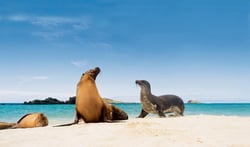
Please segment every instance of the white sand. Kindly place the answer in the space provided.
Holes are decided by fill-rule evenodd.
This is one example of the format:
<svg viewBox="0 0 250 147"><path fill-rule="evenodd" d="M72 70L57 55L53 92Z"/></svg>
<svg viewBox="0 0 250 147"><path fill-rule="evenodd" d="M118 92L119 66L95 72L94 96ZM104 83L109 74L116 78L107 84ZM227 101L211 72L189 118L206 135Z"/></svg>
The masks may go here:
<svg viewBox="0 0 250 147"><path fill-rule="evenodd" d="M214 146L219 147L250 147L250 117L239 117L217 116L200 116L188 116L173 118L155 118L131 119L118 123L95 123L87 124L83 123L76 125L65 127L61 127L57 128L50 126L42 128L18 129L0 130L0 147L27 147L31 146L38 147L94 147L98 146L103 147L117 147L121 146L128 147L164 147L168 146L175 147L191 146L212 147Z"/></svg>

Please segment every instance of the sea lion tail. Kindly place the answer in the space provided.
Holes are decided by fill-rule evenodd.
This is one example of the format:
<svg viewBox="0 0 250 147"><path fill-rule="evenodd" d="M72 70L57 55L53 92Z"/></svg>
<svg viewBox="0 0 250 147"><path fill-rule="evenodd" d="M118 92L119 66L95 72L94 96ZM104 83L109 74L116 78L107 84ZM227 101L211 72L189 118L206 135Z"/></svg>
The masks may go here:
<svg viewBox="0 0 250 147"><path fill-rule="evenodd" d="M71 123L65 124L53 126L54 127L59 127L70 126L78 123L76 122Z"/></svg>

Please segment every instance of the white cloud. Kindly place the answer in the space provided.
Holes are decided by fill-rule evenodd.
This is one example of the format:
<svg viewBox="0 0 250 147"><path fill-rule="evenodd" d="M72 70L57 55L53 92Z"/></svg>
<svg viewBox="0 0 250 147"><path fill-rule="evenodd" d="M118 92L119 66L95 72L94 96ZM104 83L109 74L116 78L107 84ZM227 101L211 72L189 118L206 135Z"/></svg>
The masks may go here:
<svg viewBox="0 0 250 147"><path fill-rule="evenodd" d="M40 99L50 97L63 98L67 98L74 95L74 93L66 92L64 91L60 92L56 92L38 91L29 91L11 90L0 90L0 103L20 102L22 102L27 101L35 99Z"/></svg>
<svg viewBox="0 0 250 147"><path fill-rule="evenodd" d="M69 25L72 29L81 30L85 30L89 28L89 20L87 18L83 17L67 17L49 16L37 16L39 17L34 17L30 20L29 20L31 24L47 28L56 27L65 25Z"/></svg>
<svg viewBox="0 0 250 147"><path fill-rule="evenodd" d="M31 82L38 81L42 81L47 80L50 78L46 76L29 76L31 77L25 76L20 76L19 78L18 76L18 81L20 82L18 82L20 85L25 84Z"/></svg>
<svg viewBox="0 0 250 147"><path fill-rule="evenodd" d="M67 35L66 31L57 31L59 32L54 31L52 32L46 31L44 32L33 32L32 35L40 37L45 39L52 40L53 39L63 37L66 33Z"/></svg>
<svg viewBox="0 0 250 147"><path fill-rule="evenodd" d="M103 48L107 49L111 49L114 47L112 45L108 43L103 42L95 43L97 42L93 43L90 43L90 45L96 48L102 48L103 50Z"/></svg>
<svg viewBox="0 0 250 147"><path fill-rule="evenodd" d="M11 21L22 22L29 21L30 18L29 17L24 15L21 15L17 14L19 15L14 15L8 16L8 18L7 19Z"/></svg>
<svg viewBox="0 0 250 147"><path fill-rule="evenodd" d="M90 27L89 26L87 23L81 22L82 23L74 24L73 27L75 30L86 30Z"/></svg>
<svg viewBox="0 0 250 147"><path fill-rule="evenodd" d="M0 93L1 96L16 95L22 96L33 95L39 95L42 93L31 91L25 91L11 90L4 90L6 91L1 90Z"/></svg>
<svg viewBox="0 0 250 147"><path fill-rule="evenodd" d="M84 67L88 65L88 62L86 61L72 61L71 63L75 66L80 68Z"/></svg>
<svg viewBox="0 0 250 147"><path fill-rule="evenodd" d="M78 17L74 17L54 16L36 16L30 15L14 14L16 15L11 15L4 18L1 18L10 21L22 23L27 23L32 25L38 27L37 30L31 33L32 35L40 37L47 39L50 39L63 37L69 34L82 32L90 28L90 19L87 17L82 16Z"/></svg>
<svg viewBox="0 0 250 147"><path fill-rule="evenodd" d="M33 76L35 77L31 77L31 79L36 80L47 80L49 78L46 76Z"/></svg>
<svg viewBox="0 0 250 147"><path fill-rule="evenodd" d="M40 17L35 17L29 21L32 22L30 23L37 25L45 27L52 26L56 27L56 26L65 24L69 24L74 23L73 19L65 17L48 16L47 16L38 16Z"/></svg>
<svg viewBox="0 0 250 147"><path fill-rule="evenodd" d="M89 19L86 17L72 17L54 16L35 16L27 15L18 14L14 15L10 15L5 18L10 21L23 22L27 22L34 25L45 27L51 26L54 27L61 25L63 25L68 24L72 26L72 28L76 28L78 27L82 29L83 27L84 29L88 28L89 23Z"/></svg>

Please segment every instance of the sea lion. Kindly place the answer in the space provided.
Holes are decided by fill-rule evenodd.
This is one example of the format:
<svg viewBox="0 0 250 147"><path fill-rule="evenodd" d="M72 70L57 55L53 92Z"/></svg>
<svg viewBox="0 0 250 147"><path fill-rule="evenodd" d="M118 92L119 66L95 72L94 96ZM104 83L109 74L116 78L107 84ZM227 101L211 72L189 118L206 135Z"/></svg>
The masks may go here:
<svg viewBox="0 0 250 147"><path fill-rule="evenodd" d="M16 122L18 123L10 123L4 122L0 122L0 129L8 129L13 128L11 129L20 128L28 128L39 127L43 127L48 125L48 120L46 116L42 113L30 113L32 114L27 114L22 117Z"/></svg>
<svg viewBox="0 0 250 147"><path fill-rule="evenodd" d="M65 124L56 126L54 127L73 125L71 124L76 124L82 119L85 123L98 122L111 122L114 120L126 120L128 119L128 115L123 111L117 107L106 103L104 101L100 95L96 86L95 80L97 76L100 72L100 67L95 67L97 68L91 69L82 74L80 80L77 85L76 100L76 107L75 105L76 114L75 119L73 123Z"/></svg>
<svg viewBox="0 0 250 147"><path fill-rule="evenodd" d="M183 100L179 97L175 95L168 95L156 96L151 93L151 90L149 82L145 80L136 80L136 84L138 84L141 88L140 99L142 107L142 109L140 115L139 114L138 118L143 118L149 113L157 114L161 117L166 117L165 113L174 113L176 117L177 116L183 116L184 108L184 104Z"/></svg>
<svg viewBox="0 0 250 147"><path fill-rule="evenodd" d="M46 116L42 113L30 113L32 114L27 114L25 115L20 119L18 121L16 125L16 126L13 127L15 128L28 128L39 127L43 127L48 125L48 120Z"/></svg>
<svg viewBox="0 0 250 147"><path fill-rule="evenodd" d="M79 119L83 119L85 123L94 122L108 122L114 120L124 120L128 119L128 117L126 113L118 108L112 105L105 103L99 94L98 90L96 86L95 80L97 76L100 72L101 71L99 67L95 67L97 68L91 69L89 70L82 75L78 84L77 85L76 107L76 117L75 122L79 122Z"/></svg>

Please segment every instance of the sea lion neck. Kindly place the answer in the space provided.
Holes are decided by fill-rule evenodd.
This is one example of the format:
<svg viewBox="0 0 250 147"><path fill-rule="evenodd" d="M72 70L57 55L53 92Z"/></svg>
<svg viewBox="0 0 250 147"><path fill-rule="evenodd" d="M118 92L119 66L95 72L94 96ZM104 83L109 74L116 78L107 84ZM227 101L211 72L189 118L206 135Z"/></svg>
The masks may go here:
<svg viewBox="0 0 250 147"><path fill-rule="evenodd" d="M146 96L153 95L151 93L151 89L149 85L146 85L142 84L141 86L140 84L141 90L141 96Z"/></svg>

